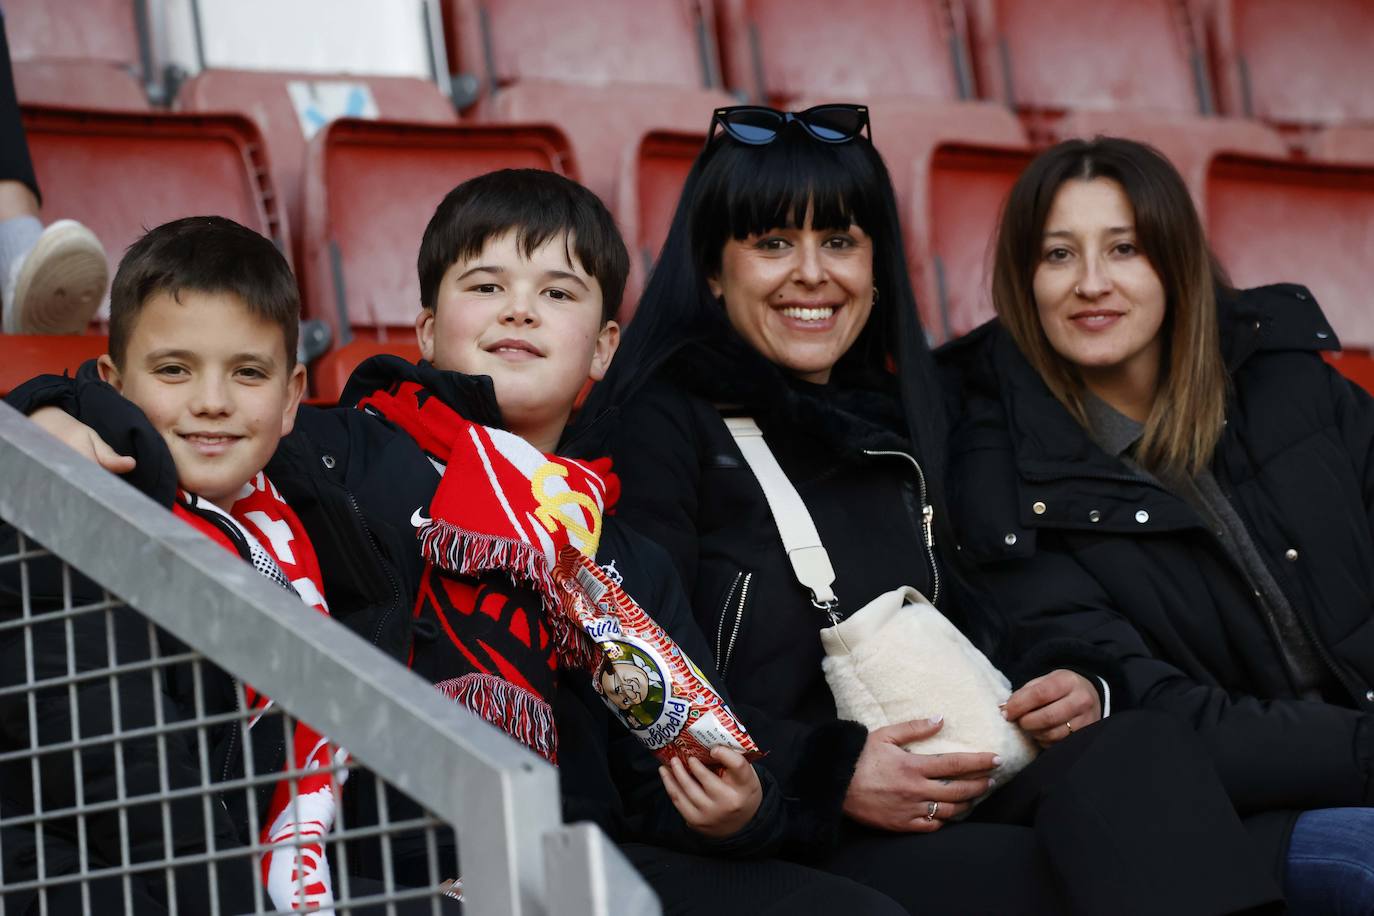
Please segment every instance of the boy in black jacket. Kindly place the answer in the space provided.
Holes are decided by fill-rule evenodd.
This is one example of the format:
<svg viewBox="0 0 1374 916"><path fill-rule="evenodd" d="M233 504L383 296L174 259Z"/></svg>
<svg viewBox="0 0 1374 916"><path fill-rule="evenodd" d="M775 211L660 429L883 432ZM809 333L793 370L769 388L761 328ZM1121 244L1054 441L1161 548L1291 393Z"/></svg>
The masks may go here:
<svg viewBox="0 0 1374 916"><path fill-rule="evenodd" d="M359 367L345 392L344 405L414 405L414 415L388 414L403 430L366 410L300 411L296 433L284 440L267 471L303 519L319 551L333 615L475 710L559 764L568 819L593 818L609 831L675 912L822 912L843 904L878 913L892 905L854 884L779 861L726 862L718 856L768 852L784 834L781 798L739 754L718 750L722 773L677 765L658 776L653 758L604 708L583 671L555 670L554 641L539 592L493 570L472 576L434 570L417 549L416 530L429 521L448 443L422 420L430 400L471 423L510 430L544 451L554 450L581 386L603 373L614 352L619 330L608 318L619 304L629 259L607 211L589 191L550 173L506 170L466 182L445 198L428 227L419 257L423 306L416 325L425 361L417 365L382 356ZM687 609L671 566L658 548L606 518L595 559L709 672L710 654ZM426 880L427 862L422 836L392 842L395 878L408 885ZM355 779L343 796L350 825L374 819L369 780ZM360 844L348 861L380 864L380 857ZM391 818L405 817L407 800L388 797ZM69 442L90 434L68 430Z"/></svg>

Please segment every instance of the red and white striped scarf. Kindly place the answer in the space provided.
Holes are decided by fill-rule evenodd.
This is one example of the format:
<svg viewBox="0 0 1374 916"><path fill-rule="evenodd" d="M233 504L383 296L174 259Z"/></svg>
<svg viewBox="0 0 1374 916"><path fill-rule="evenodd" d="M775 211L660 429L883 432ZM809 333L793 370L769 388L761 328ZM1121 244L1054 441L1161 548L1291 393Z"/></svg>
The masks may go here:
<svg viewBox="0 0 1374 916"><path fill-rule="evenodd" d="M263 855L263 878L273 905L280 909L311 909L332 905L334 899L324 840L334 822L338 802L334 791L346 780L346 770L331 778L331 764L347 760L346 752L334 746L305 723L297 721L291 742L296 770L309 771L296 779L294 802L290 778L282 778L274 792L261 836L263 844L279 844L279 848ZM226 526L237 532L248 549L249 558L258 572L298 595L305 604L328 617L319 562L301 521L262 472L247 484L228 512L192 494L180 490L172 511L229 550L240 551ZM272 699L243 684L247 709L255 713L246 723L250 730L273 704Z"/></svg>

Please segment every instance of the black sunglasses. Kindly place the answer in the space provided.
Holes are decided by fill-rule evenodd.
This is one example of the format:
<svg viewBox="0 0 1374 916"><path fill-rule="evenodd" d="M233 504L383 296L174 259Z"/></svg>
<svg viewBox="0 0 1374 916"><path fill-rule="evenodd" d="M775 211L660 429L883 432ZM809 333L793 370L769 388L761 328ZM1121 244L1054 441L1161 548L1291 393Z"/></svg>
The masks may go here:
<svg viewBox="0 0 1374 916"><path fill-rule="evenodd" d="M812 107L800 112L786 112L763 106L733 106L716 109L707 134L707 143L711 141L718 123L733 140L749 145L765 145L772 142L788 123L797 123L814 139L827 143L843 143L853 140L867 129L868 139L872 140L868 110L865 106L849 104L826 104Z"/></svg>

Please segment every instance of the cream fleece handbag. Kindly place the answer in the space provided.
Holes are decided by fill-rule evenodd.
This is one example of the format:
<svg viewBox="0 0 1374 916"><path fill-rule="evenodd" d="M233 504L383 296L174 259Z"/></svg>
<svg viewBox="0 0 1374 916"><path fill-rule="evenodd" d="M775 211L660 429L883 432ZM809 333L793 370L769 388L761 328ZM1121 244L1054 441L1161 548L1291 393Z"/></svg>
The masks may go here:
<svg viewBox="0 0 1374 916"><path fill-rule="evenodd" d="M724 420L764 492L798 581L812 593L812 603L828 615L833 625L819 630L826 656L821 664L841 718L857 721L870 729L940 714L945 720L937 735L904 746L914 753L990 752L1000 755L1003 761L994 774L1001 785L1030 763L1039 751L1037 745L1017 726L1003 719L999 706L1011 695L1010 681L927 598L914 588L902 587L883 594L842 620L836 612L839 603L833 590L835 573L807 509L750 417L735 417Z"/></svg>

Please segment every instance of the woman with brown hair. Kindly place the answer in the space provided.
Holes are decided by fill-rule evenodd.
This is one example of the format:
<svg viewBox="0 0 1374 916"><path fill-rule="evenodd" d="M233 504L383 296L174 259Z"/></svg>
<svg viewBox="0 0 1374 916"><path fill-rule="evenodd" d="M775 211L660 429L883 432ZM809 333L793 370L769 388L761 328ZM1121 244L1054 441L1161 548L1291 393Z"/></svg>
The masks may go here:
<svg viewBox="0 0 1374 916"><path fill-rule="evenodd" d="M1009 193L997 241L992 294L998 318L946 350L945 364L961 376L966 411L950 446L951 500L962 555L978 565L988 596L1032 638L1072 634L1110 651L1121 661L1133 703L1180 716L1198 731L1253 834L1266 845L1294 912L1374 912L1374 502L1374 402L1324 363L1319 354L1339 344L1309 291L1293 284L1234 291L1212 256L1185 184L1169 161L1148 146L1116 138L1065 141L1036 158Z"/></svg>

